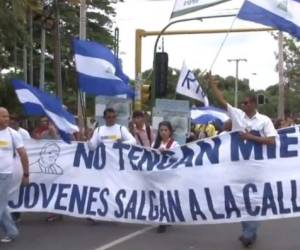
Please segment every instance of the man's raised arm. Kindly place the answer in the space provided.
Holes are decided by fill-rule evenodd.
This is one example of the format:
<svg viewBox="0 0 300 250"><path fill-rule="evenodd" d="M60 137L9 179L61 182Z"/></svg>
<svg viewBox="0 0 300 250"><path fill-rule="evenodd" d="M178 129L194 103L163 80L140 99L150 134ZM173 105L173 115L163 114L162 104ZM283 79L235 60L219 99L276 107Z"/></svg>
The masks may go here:
<svg viewBox="0 0 300 250"><path fill-rule="evenodd" d="M213 92L213 94L218 101L221 105L223 108L227 110L227 102L224 98L223 94L218 87L218 85L219 81L216 79L210 74L209 77L209 84Z"/></svg>

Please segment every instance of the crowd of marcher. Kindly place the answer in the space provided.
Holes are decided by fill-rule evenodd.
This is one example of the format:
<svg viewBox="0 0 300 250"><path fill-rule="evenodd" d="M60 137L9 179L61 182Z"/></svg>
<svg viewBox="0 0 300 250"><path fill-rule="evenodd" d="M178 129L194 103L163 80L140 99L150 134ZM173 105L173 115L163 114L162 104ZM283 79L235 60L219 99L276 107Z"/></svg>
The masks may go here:
<svg viewBox="0 0 300 250"><path fill-rule="evenodd" d="M16 115L10 115L7 109L0 107L0 219L0 224L6 236L0 240L4 243L12 242L18 235L18 231L15 222L20 220L20 214L16 213L10 214L7 206L8 198L8 187L11 180L16 154L20 158L23 168L23 173L22 184L25 185L30 181L28 161L24 141L31 138L39 140L42 139L59 139L59 135L56 128L47 117L41 117L38 124L30 133L20 126L22 120ZM190 133L186 141L189 142L205 138L219 135L228 131L240 131L240 138L250 140L263 144L274 144L277 133L276 129L280 129L286 127L295 125L297 121L293 119L289 116L285 119L278 119L272 123L271 119L257 111L257 104L256 97L252 95L245 97L242 103L240 109L233 107L225 100L216 80L211 78L210 81L210 86L216 98L229 115L230 120L222 124L213 121L207 124L192 124ZM101 143L106 143L111 144L117 142L132 144L136 144L146 147L156 149L160 151L170 150L180 145L173 136L174 131L172 125L169 121L161 121L155 131L151 126L147 114L142 111L134 111L131 120L127 126L117 124L117 114L115 110L111 108L107 108L103 114L105 124L100 126L94 121L93 127L86 131L85 138L91 151L93 150ZM255 221L246 221L242 223L242 233L239 239L244 246L250 246L256 241L259 223ZM46 219L49 222L61 219L62 215L49 214ZM168 225L160 225L157 229L158 234L166 231ZM260 136L255 135L250 132L253 130L259 131ZM74 140L79 137L74 134Z"/></svg>

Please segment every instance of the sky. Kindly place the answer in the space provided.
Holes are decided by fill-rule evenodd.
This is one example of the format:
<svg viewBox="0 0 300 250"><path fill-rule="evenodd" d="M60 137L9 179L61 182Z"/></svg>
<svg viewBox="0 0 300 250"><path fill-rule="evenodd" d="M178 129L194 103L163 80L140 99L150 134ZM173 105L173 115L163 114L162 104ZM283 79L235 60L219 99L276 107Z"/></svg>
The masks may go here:
<svg viewBox="0 0 300 250"><path fill-rule="evenodd" d="M184 60L188 68L192 70L200 68L202 71L212 69L212 74L218 74L224 77L231 75L235 77L236 71L236 66L234 62L228 62L229 59L245 58L248 62L240 62L239 67L239 79L247 78L250 82L250 88L257 90L267 88L267 87L278 83L278 73L275 71L276 67L276 60L275 55L278 51L278 46L277 42L273 37L270 32L249 32L247 33L230 33L225 42L215 63L213 62L225 38L226 34L216 34L202 35L204 34L189 35L164 36L164 51L168 53L169 57L169 67L180 69ZM125 2L116 4L116 10L117 14L114 23L114 27L119 27L119 53L123 63L123 67L124 71L131 79L135 79L135 29L141 29L148 31L161 31L170 21L170 17L174 4L174 0L125 0ZM202 22L196 21L185 22L173 25L167 30L190 30L213 29L229 29L233 22L233 28L261 28L265 26L231 17L225 18L204 19ZM233 13L237 13L243 1L241 0L233 0L204 10L200 10L171 20L176 20L195 17ZM155 36L149 36L142 39L142 71L152 68ZM161 41L158 46L161 47Z"/></svg>

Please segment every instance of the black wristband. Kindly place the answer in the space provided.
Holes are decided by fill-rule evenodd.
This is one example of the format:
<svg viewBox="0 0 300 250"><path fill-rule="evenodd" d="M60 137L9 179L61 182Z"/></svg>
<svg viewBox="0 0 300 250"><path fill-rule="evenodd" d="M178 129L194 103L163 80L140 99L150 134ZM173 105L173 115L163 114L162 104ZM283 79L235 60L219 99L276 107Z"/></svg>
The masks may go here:
<svg viewBox="0 0 300 250"><path fill-rule="evenodd" d="M23 176L24 177L28 178L29 177L29 173L24 173Z"/></svg>

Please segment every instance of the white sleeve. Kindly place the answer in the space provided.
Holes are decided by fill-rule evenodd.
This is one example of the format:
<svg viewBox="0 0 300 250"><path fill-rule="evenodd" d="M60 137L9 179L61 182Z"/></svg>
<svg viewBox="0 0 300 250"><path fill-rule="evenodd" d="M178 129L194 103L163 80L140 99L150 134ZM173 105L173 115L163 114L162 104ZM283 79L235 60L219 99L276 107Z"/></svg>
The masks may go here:
<svg viewBox="0 0 300 250"><path fill-rule="evenodd" d="M121 130L122 142L128 144L136 144L136 140L126 127L122 126L121 125Z"/></svg>
<svg viewBox="0 0 300 250"><path fill-rule="evenodd" d="M270 118L266 117L266 121L263 129L264 133L265 136L268 137L272 137L277 135L278 134Z"/></svg>
<svg viewBox="0 0 300 250"><path fill-rule="evenodd" d="M22 148L24 147L24 143L22 138L20 134L16 131L12 129L10 129L10 130L12 137L14 145L15 148L17 149Z"/></svg>
<svg viewBox="0 0 300 250"><path fill-rule="evenodd" d="M20 128L21 130L20 131L22 134L23 139L27 140L30 139L31 139L31 137L28 131L24 129Z"/></svg>
<svg viewBox="0 0 300 250"><path fill-rule="evenodd" d="M228 103L227 104L227 112L231 120L232 124L232 131L244 131L246 128L244 123L243 122L244 119L243 118L245 115L245 113L241 110L237 108L233 107Z"/></svg>
<svg viewBox="0 0 300 250"><path fill-rule="evenodd" d="M172 144L169 149L172 149L180 146L178 142L174 140Z"/></svg>
<svg viewBox="0 0 300 250"><path fill-rule="evenodd" d="M95 129L92 136L88 142L87 143L89 149L93 151L94 150L96 149L99 143L99 139L98 138L100 127L99 127Z"/></svg>
<svg viewBox="0 0 300 250"><path fill-rule="evenodd" d="M235 119L236 117L240 117L243 113L244 112L239 109L232 106L228 103L227 104L227 112L229 116L231 119Z"/></svg>

